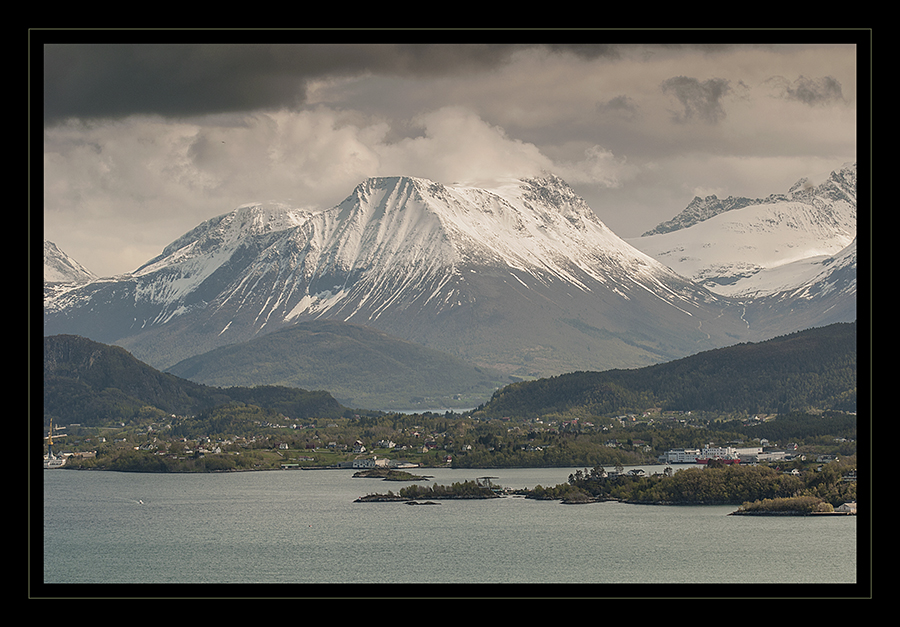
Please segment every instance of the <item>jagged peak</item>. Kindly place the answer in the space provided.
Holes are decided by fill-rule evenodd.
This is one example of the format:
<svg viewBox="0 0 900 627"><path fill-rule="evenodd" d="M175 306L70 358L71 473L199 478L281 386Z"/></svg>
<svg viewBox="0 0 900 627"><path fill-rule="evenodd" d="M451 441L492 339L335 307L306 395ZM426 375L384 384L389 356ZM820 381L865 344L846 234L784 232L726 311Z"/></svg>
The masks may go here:
<svg viewBox="0 0 900 627"><path fill-rule="evenodd" d="M814 176L802 177L790 188L789 193L814 189L818 189L823 187L836 184L842 186L848 183L855 184L856 166L855 162L843 163L842 168Z"/></svg>
<svg viewBox="0 0 900 627"><path fill-rule="evenodd" d="M516 214L524 210L532 214L531 219L542 213L558 213L570 219L590 220L605 228L584 200L561 178L549 172L543 172L540 176L525 178L508 177L477 181L445 183L426 178L413 176L381 176L368 178L357 185L351 194L334 209L339 212L355 209L357 203L366 210L379 206L385 209L392 207L407 211L413 206L407 203L412 200L418 208L427 213L447 217L447 212L454 213L461 202L470 208L479 207L491 214L501 207Z"/></svg>
<svg viewBox="0 0 900 627"><path fill-rule="evenodd" d="M229 214L226 219L230 220L230 226L239 230L244 233L261 234L289 229L306 222L313 213L307 210L299 209L283 203L262 203L256 202L242 205Z"/></svg>
<svg viewBox="0 0 900 627"><path fill-rule="evenodd" d="M725 212L750 206L790 201L817 203L817 198L827 198L833 200L843 199L855 204L856 196L856 162L846 162L841 168L824 175L800 178L786 193L771 194L765 198L753 198L729 196L723 199L714 194L705 197L695 196L683 211L672 219L661 223L652 229L642 234L642 237L661 234L683 229Z"/></svg>
<svg viewBox="0 0 900 627"><path fill-rule="evenodd" d="M52 241L44 240L44 283L84 283L98 278L93 273L64 252Z"/></svg>
<svg viewBox="0 0 900 627"><path fill-rule="evenodd" d="M205 248L213 243L220 245L227 241L233 241L248 235L257 235L289 229L306 222L314 213L308 210L299 209L283 203L273 202L267 203L251 202L240 205L231 211L206 220L166 246L161 253L138 268L135 273L141 272L187 247L198 244Z"/></svg>
<svg viewBox="0 0 900 627"><path fill-rule="evenodd" d="M379 192L389 190L401 190L411 187L420 190L433 186L443 186L439 183L425 178L403 175L393 175L391 176L375 176L367 178L358 184L350 195L347 200L358 198L365 198L375 192Z"/></svg>

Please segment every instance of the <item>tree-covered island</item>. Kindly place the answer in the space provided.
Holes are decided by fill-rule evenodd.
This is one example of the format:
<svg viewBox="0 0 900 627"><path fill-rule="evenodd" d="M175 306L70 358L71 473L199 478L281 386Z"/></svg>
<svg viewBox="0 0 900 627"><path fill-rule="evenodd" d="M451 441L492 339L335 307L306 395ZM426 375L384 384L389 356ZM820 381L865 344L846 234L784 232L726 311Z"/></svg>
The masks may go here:
<svg viewBox="0 0 900 627"><path fill-rule="evenodd" d="M490 483L489 478L483 480L455 482L449 486L440 485L424 486L412 485L400 489L396 496L391 490L386 494L370 494L359 498L355 502L406 501L413 501L451 499L484 499L501 498L501 491Z"/></svg>
<svg viewBox="0 0 900 627"><path fill-rule="evenodd" d="M489 479L424 487L415 485L403 488L395 495L391 490L386 494L370 494L357 500L361 502L392 501L412 501L422 499L451 499L496 498L512 495L541 500L557 500L565 504L591 503L614 501L638 504L673 505L738 505L735 515L793 514L830 513L843 504L856 501L856 482L847 479L853 475L842 473L839 465L831 464L803 472L787 472L768 466L719 464L712 462L705 467L690 467L674 471L668 466L664 472L648 475L636 470L625 472L621 467L609 472L600 466L574 472L565 483L550 487L536 486L532 489L511 490L490 484Z"/></svg>

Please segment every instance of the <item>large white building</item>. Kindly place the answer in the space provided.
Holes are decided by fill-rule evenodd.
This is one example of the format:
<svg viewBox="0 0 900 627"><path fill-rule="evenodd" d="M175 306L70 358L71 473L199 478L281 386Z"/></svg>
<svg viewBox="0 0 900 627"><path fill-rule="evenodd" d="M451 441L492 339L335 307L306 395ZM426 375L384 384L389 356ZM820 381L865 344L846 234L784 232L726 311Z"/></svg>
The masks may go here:
<svg viewBox="0 0 900 627"><path fill-rule="evenodd" d="M672 449L663 454L659 459L662 463L696 463L696 459L700 456L701 452L700 449L685 449Z"/></svg>
<svg viewBox="0 0 900 627"><path fill-rule="evenodd" d="M702 448L689 448L671 449L659 457L660 463L696 463L697 459L702 459L706 460L713 459L733 460L737 459L753 461L764 452L762 447L739 448L729 447L718 447L708 444Z"/></svg>

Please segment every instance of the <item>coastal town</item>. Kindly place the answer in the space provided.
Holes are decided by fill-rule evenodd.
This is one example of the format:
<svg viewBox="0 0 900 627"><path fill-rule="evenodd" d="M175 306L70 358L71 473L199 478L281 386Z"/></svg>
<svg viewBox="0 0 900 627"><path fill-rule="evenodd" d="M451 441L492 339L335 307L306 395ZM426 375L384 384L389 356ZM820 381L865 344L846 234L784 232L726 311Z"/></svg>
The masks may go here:
<svg viewBox="0 0 900 627"><path fill-rule="evenodd" d="M697 447L671 447L654 456L651 444L653 433L644 422L637 439L636 422L613 423L602 428L588 421L539 424L535 421L491 420L480 423L470 420L465 440L448 427L466 425L468 418L417 415L399 419L405 426L393 423L390 437L372 437L386 426L383 420L357 418L306 423L259 423L256 434L188 437L171 435L172 424L148 425L139 429L84 429L78 424L49 429L43 463L46 469L96 469L145 472L208 472L266 470L350 469L376 477L404 477L403 469L438 467L480 468L458 463L480 452L488 456L508 455L507 467L525 467L554 449L568 448L568 442L593 433L596 444L589 452L602 461L593 463L589 471L574 473L573 482L584 476L615 481L670 477L683 468L762 467L799 479L806 473L828 472L837 483L856 485L855 442L844 437L832 437L829 446L789 442L781 447L764 437L753 440L752 446L708 443ZM856 514L856 498L835 503L821 514ZM578 466L564 461L547 467ZM496 485L495 492L501 496L503 489Z"/></svg>
<svg viewBox="0 0 900 627"><path fill-rule="evenodd" d="M197 418L173 416L141 423L90 427L75 423L62 426L51 423L44 436L45 467L89 466L127 451L172 461L197 460L214 457L231 458L233 469L258 469L327 467L344 468L451 466L455 467L528 466L576 466L592 460L606 465L703 464L713 459L725 463L753 464L823 462L855 456L855 414L834 413L831 438L818 434L819 427L792 426L790 430L801 437L779 445L769 434L806 417L753 417L727 422L720 418L674 411L625 416L604 420L480 419L471 414L397 414L374 417L265 421L247 408L243 426L232 425L229 432L216 433L213 427L204 427ZM676 446L682 442L705 436L709 439L699 446ZM717 431L723 436L720 444L711 440ZM739 437L734 430L756 435ZM802 434L805 428L811 429L810 437ZM734 425L726 431L719 425Z"/></svg>

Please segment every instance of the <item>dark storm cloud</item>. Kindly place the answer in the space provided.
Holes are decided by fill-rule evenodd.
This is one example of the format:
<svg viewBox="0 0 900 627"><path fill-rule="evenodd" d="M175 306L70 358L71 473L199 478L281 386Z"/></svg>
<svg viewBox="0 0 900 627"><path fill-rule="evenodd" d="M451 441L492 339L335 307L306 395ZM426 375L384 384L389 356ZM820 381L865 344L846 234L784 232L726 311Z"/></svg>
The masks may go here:
<svg viewBox="0 0 900 627"><path fill-rule="evenodd" d="M783 97L787 99L801 102L808 105L826 104L844 99L840 82L831 76L816 78L808 78L802 75L792 83L782 77L772 77L768 82L777 87Z"/></svg>
<svg viewBox="0 0 900 627"><path fill-rule="evenodd" d="M44 120L48 125L69 118L115 118L135 114L154 114L173 117L295 107L305 102L307 80L327 77L355 76L370 73L399 76L432 76L484 70L501 64L527 45L463 44L49 44L44 47ZM557 53L569 52L584 59L614 54L610 47L589 44L544 46L548 50Z"/></svg>
<svg viewBox="0 0 900 627"><path fill-rule="evenodd" d="M155 113L167 117L293 106L304 101L305 81L344 65L350 71L366 71L364 52L352 47L340 47L326 51L314 46L294 45L78 44L79 45L46 45L44 63L44 122L51 122L69 117L96 118Z"/></svg>
<svg viewBox="0 0 900 627"><path fill-rule="evenodd" d="M729 80L717 78L709 79L702 82L695 78L680 76L665 80L662 85L663 93L672 93L682 105L683 110L674 114L674 120L684 122L696 119L711 123L717 122L726 116L721 100L730 91Z"/></svg>

